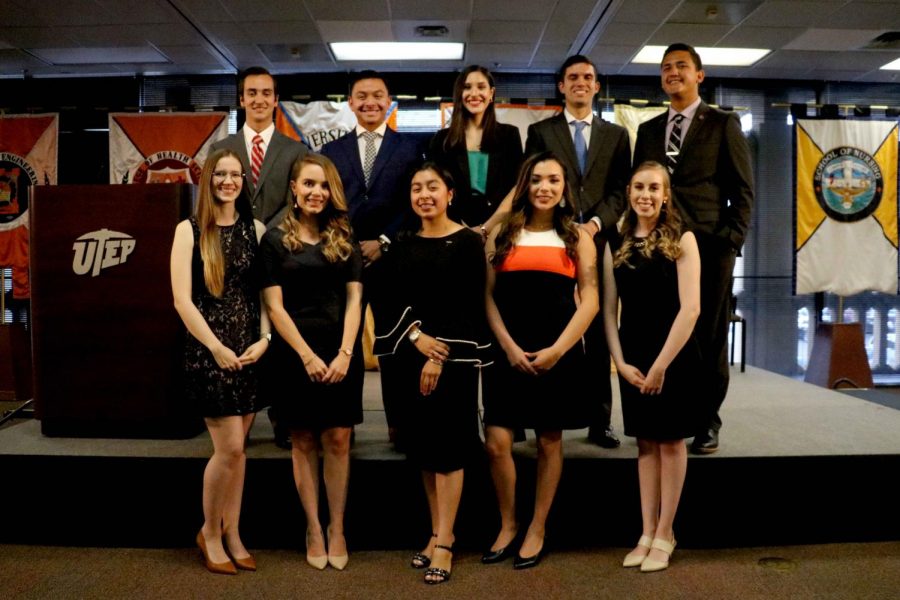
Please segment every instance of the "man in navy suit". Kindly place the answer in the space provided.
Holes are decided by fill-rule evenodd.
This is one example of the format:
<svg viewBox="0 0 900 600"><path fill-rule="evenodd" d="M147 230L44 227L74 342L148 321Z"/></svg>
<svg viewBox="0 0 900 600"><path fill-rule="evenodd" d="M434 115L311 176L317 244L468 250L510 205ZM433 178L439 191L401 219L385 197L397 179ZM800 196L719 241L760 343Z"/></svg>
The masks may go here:
<svg viewBox="0 0 900 600"><path fill-rule="evenodd" d="M391 104L391 99L385 79L376 71L362 71L353 78L350 85L348 104L358 119L356 128L340 138L323 146L320 152L334 162L340 175L348 205L349 216L354 235L361 248L365 266L363 280L364 298L372 298L381 279L378 261L384 252L388 252L392 241L411 213L410 202L410 180L412 168L423 160L423 154L413 139L395 132L386 125L387 112ZM399 428L398 410L391 402L396 396L391 387L390 358L381 360L382 392L391 439L396 442Z"/></svg>
<svg viewBox="0 0 900 600"><path fill-rule="evenodd" d="M240 131L211 145L210 152L225 148L232 150L239 156L245 173L244 184L249 196L255 217L269 227L278 224L290 200L289 183L291 168L295 161L308 153L303 144L289 138L276 130L273 119L274 111L278 101L277 82L267 70L261 67L250 67L241 73L238 80L238 93L240 105L245 111L245 123ZM258 146L263 157L258 175L254 177L252 158L254 146Z"/></svg>
<svg viewBox="0 0 900 600"><path fill-rule="evenodd" d="M564 62L557 76L558 88L565 98L565 109L561 114L529 126L525 156L551 150L566 166L567 182L581 227L595 239L599 258L603 256L606 232L615 230L617 222L626 207L625 191L630 175L631 160L628 134L624 128L601 120L593 114L594 99L600 88L595 67L588 57L573 54ZM585 335L585 348L588 358L602 375L585 388L587 393L597 396L589 430L589 440L605 448L616 448L620 443L610 427L612 403L610 376L610 359L601 313L592 323Z"/></svg>
<svg viewBox="0 0 900 600"><path fill-rule="evenodd" d="M696 235L701 259L701 311L695 331L703 356L702 386L698 395L703 411L690 450L696 454L709 454L718 451L721 422L718 412L727 392L729 380L729 369L726 351L728 326L731 309L731 287L735 258L741 247L750 222L754 194L750 151L737 115L710 107L699 98L699 85L705 78L700 57L692 46L679 43L670 45L665 52L661 67L662 87L671 100L669 111L639 126L634 158L635 166L651 159L667 166L670 171L673 201L686 225Z"/></svg>

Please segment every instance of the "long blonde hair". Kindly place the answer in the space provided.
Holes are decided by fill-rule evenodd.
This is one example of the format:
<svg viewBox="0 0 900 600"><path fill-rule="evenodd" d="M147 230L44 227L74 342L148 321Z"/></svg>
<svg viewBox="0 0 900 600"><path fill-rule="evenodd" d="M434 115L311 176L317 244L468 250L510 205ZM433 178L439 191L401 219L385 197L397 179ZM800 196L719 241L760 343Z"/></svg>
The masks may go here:
<svg viewBox="0 0 900 600"><path fill-rule="evenodd" d="M669 200L663 203L658 219L654 228L646 238L646 243L641 247L635 246L634 231L637 225L637 216L629 201L621 229L622 243L614 256L614 268L627 263L634 251L638 251L648 259L656 249L668 259L674 261L678 259L681 253L680 240L682 233L682 221L679 214L672 201L672 195L670 179L668 171L662 164L654 161L647 161L640 164L634 171L632 178L639 172L647 170L656 170L663 174L664 190ZM630 195L630 183L627 195Z"/></svg>
<svg viewBox="0 0 900 600"><path fill-rule="evenodd" d="M323 254L330 263L345 261L352 255L351 231L344 192L340 177L333 162L325 156L317 154L308 154L296 160L292 167L291 181L298 182L303 165L315 165L322 168L329 191L328 205L318 218ZM299 209L296 203L296 196L292 195L285 217L278 227L284 233L283 242L285 248L292 252L303 251L299 215Z"/></svg>
<svg viewBox="0 0 900 600"><path fill-rule="evenodd" d="M201 173L197 206L196 219L200 233L199 244L200 252L203 263L204 280L209 293L217 298L221 298L224 288L225 265L220 236L219 227L215 222L220 203L213 190L213 174L220 160L225 157L234 157L240 165L240 157L230 149L220 149L208 156ZM241 191L236 201L236 208L238 221L242 218L250 218L251 211L242 178Z"/></svg>

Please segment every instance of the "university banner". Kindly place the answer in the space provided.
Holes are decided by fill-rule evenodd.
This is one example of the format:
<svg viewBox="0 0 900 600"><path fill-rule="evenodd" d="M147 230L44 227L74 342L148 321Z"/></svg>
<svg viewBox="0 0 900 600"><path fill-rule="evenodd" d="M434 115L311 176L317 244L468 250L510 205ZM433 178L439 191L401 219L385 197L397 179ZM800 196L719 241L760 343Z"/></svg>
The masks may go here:
<svg viewBox="0 0 900 600"><path fill-rule="evenodd" d="M341 137L356 127L357 119L347 102L317 101L304 104L290 101L279 102L275 121L278 131L295 140L300 141L316 152L320 151L322 146ZM390 128L397 130L397 102L392 102L388 109L386 122Z"/></svg>
<svg viewBox="0 0 900 600"><path fill-rule="evenodd" d="M528 127L532 124L554 116L563 109L557 106L548 106L519 104L497 103L495 109L497 121L502 123L516 126L519 129L523 150L526 142ZM453 103L444 102L440 104L441 112L441 128L449 127L453 110Z"/></svg>
<svg viewBox="0 0 900 600"><path fill-rule="evenodd" d="M19 299L28 298L30 294L28 275L29 260L28 249L28 208L29 188L34 185L55 185L57 181L58 143L58 114L13 115L0 116L0 267L11 267L13 275L13 297Z"/></svg>
<svg viewBox="0 0 900 600"><path fill-rule="evenodd" d="M200 113L109 113L109 149L110 183L198 183L203 164L211 144L227 136L228 112L204 112Z"/></svg>
<svg viewBox="0 0 900 600"><path fill-rule="evenodd" d="M638 129L641 124L651 119L668 110L666 107L639 107L628 104L615 104L614 107L615 120L617 124L623 127L627 130L629 137L632 156L635 149Z"/></svg>
<svg viewBox="0 0 900 600"><path fill-rule="evenodd" d="M893 294L898 293L898 214L897 191L898 131L897 121L827 120L799 119L796 126L795 293L802 294L824 291L846 296L869 290Z"/></svg>

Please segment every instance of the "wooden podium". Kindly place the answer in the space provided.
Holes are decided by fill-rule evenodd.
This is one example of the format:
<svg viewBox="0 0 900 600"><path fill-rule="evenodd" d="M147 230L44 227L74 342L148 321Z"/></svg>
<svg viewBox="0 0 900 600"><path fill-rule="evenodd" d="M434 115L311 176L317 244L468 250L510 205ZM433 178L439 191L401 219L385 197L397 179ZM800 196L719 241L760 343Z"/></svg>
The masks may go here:
<svg viewBox="0 0 900 600"><path fill-rule="evenodd" d="M864 344L864 333L860 323L844 323L840 324L820 323L816 330L812 350L805 377L806 382L833 389L838 387L869 388L875 387Z"/></svg>
<svg viewBox="0 0 900 600"><path fill-rule="evenodd" d="M190 214L192 193L191 186L174 184L137 185L33 186L30 206L32 322L36 415L41 421L42 432L47 436L176 438L193 436L203 428L202 420L181 403L180 388L183 329L173 305L169 271L169 256L176 223Z"/></svg>

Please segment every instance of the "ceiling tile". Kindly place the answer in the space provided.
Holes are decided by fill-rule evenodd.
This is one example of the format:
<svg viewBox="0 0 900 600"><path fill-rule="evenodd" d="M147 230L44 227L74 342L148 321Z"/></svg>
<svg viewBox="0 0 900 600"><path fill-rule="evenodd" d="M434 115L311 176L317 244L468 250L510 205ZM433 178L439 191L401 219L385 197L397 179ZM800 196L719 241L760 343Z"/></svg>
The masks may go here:
<svg viewBox="0 0 900 600"><path fill-rule="evenodd" d="M470 21L442 21L438 22L430 21L415 21L395 20L391 22L393 34L396 41L412 42L425 42L429 41L440 42L447 42L451 41L460 42L464 42L468 41L468 33L470 26ZM422 26L430 26L432 25L440 25L446 27L448 31L447 35L438 37L428 37L422 36L416 33L416 28Z"/></svg>
<svg viewBox="0 0 900 600"><path fill-rule="evenodd" d="M310 21L310 16L303 3L297 0L218 0L235 20L242 21L246 20L261 21L279 21L283 20L298 21ZM338 2L332 2L332 10L346 3L345 0Z"/></svg>
<svg viewBox="0 0 900 600"><path fill-rule="evenodd" d="M784 0L782 1L769 1L764 3L745 20L743 24L748 26L799 27L810 27L823 15L833 12L837 8L847 3L842 0Z"/></svg>
<svg viewBox="0 0 900 600"><path fill-rule="evenodd" d="M473 13L473 20L502 20L514 17L518 20L529 20L544 21L549 18L554 7L554 3L546 0L516 0L514 4L496 0L475 0L475 7Z"/></svg>
<svg viewBox="0 0 900 600"><path fill-rule="evenodd" d="M159 48L160 52L169 59L172 63L181 64L193 63L198 64L207 64L212 63L216 65L220 64L214 55L204 46L195 45L193 46L164 46Z"/></svg>
<svg viewBox="0 0 900 600"><path fill-rule="evenodd" d="M331 56L323 44L262 44L258 46L260 50L272 63L291 63L298 64L305 61L322 62L328 62L333 64Z"/></svg>
<svg viewBox="0 0 900 600"><path fill-rule="evenodd" d="M447 20L468 20L472 18L471 3L454 0L435 1L409 0L390 0L391 13L392 17L414 20L430 20L434 21Z"/></svg>
<svg viewBox="0 0 900 600"><path fill-rule="evenodd" d="M288 44L297 43L321 43L322 39L317 30L308 22L283 21L279 22L252 22L244 24L249 42L258 44L269 43L275 44L282 43Z"/></svg>
<svg viewBox="0 0 900 600"><path fill-rule="evenodd" d="M471 43L512 43L533 44L539 39L544 24L537 21L474 21L471 25L469 39Z"/></svg>
<svg viewBox="0 0 900 600"><path fill-rule="evenodd" d="M759 27L741 26L720 40L719 45L727 47L734 47L747 48L751 47L775 49L779 49L803 33L805 29L801 28L779 27Z"/></svg>
<svg viewBox="0 0 900 600"><path fill-rule="evenodd" d="M322 39L326 42L338 42L393 41L393 32L390 21L317 21Z"/></svg>
<svg viewBox="0 0 900 600"><path fill-rule="evenodd" d="M586 24L582 21L573 21L573 20L553 18L547 25L542 38L542 42L556 44L564 44L570 46Z"/></svg>
<svg viewBox="0 0 900 600"><path fill-rule="evenodd" d="M647 43L666 46L676 42L684 42L696 46L714 46L730 31L731 27L726 25L703 25L675 24L667 23L658 29Z"/></svg>
<svg viewBox="0 0 900 600"><path fill-rule="evenodd" d="M599 39L599 43L606 45L625 45L630 46L634 45L643 46L654 32L657 28L657 24L647 23L623 23L615 22L605 29L603 33Z"/></svg>
<svg viewBox="0 0 900 600"><path fill-rule="evenodd" d="M810 28L789 43L784 45L783 49L794 50L807 50L830 51L852 50L864 46L884 32L884 30L851 30Z"/></svg>
<svg viewBox="0 0 900 600"><path fill-rule="evenodd" d="M337 2L333 0L303 0L315 20L321 19L335 21L377 21L390 19L391 15L386 1L359 0L341 0Z"/></svg>
<svg viewBox="0 0 900 600"><path fill-rule="evenodd" d="M473 44L467 46L465 58L465 62L483 64L489 68L506 67L527 67L534 48L533 44Z"/></svg>
<svg viewBox="0 0 900 600"><path fill-rule="evenodd" d="M694 23L701 24L734 25L739 23L761 5L763 1L727 1L713 2L706 0L698 2L684 2L669 20L670 23Z"/></svg>
<svg viewBox="0 0 900 600"><path fill-rule="evenodd" d="M641 47L637 46L623 45L598 45L590 52L589 56L592 60L602 63L615 63L624 64L631 60L637 53ZM658 66L650 65L654 72L658 73Z"/></svg>
<svg viewBox="0 0 900 600"><path fill-rule="evenodd" d="M78 42L56 28L42 27L9 27L0 29L0 35L4 41L16 47L25 49L37 47L47 47L55 45L60 47L77 46Z"/></svg>
<svg viewBox="0 0 900 600"><path fill-rule="evenodd" d="M896 1L886 3L882 2L868 2L858 1L856 2L842 3L832 11L820 13L815 22L819 27L846 29L900 29L900 7Z"/></svg>
<svg viewBox="0 0 900 600"><path fill-rule="evenodd" d="M614 23L649 23L658 24L665 16L669 14L681 3L680 0L645 0L640 2L630 1L626 1L622 2L613 19Z"/></svg>

